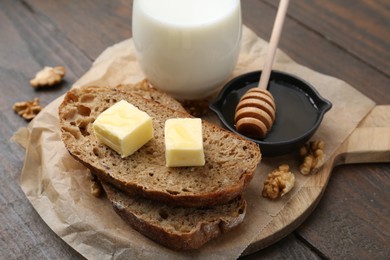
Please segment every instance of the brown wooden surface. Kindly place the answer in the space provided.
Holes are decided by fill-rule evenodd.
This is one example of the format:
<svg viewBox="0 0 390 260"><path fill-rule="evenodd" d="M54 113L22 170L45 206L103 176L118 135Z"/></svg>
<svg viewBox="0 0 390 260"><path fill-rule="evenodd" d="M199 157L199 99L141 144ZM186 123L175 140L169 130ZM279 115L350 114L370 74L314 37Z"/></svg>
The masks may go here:
<svg viewBox="0 0 390 260"><path fill-rule="evenodd" d="M18 179L23 163L24 154L22 149L8 140L18 128L26 125L25 121L17 116L11 109L14 102L31 99L38 96L44 106L67 90L88 69L95 58L107 47L131 36L131 1L76 0L60 1L30 0L21 1L11 0L1 0L0 8L0 166L0 259L78 259L83 258L53 233L40 218L25 197L18 184ZM330 0L325 1L295 0L290 3L280 47L297 62L323 73L342 79L372 99L378 104L390 104L390 2L386 0L350 0L346 1ZM334 169L325 193L315 210L298 229L277 243L245 258L250 259L264 258L277 259L283 258L304 259L328 258L345 259L384 259L389 257L390 247L390 164L365 164L341 166ZM278 1L266 0L244 0L242 4L244 23L264 39L269 39ZM64 65L67 70L66 80L54 89L37 91L31 88L28 82L37 71L46 65Z"/></svg>

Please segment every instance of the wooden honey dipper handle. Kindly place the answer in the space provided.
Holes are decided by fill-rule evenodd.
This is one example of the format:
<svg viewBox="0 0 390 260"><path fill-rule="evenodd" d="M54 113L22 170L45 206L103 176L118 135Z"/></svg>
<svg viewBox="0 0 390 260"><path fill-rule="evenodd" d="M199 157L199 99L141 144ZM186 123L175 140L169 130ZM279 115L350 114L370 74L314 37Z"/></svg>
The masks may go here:
<svg viewBox="0 0 390 260"><path fill-rule="evenodd" d="M284 22L289 2L289 0L281 0L278 9L274 24L273 30L271 36L270 42L268 47L266 60L264 64L259 83L258 87L263 89L267 89L267 87L274 59L279 42L280 37Z"/></svg>
<svg viewBox="0 0 390 260"><path fill-rule="evenodd" d="M289 0L281 0L278 9L268 49L266 58L259 82L258 87L250 89L240 100L236 108L235 118L236 130L240 133L252 138L264 138L272 126L275 118L275 113L276 107L271 93L267 89L268 84L273 63L280 37L289 2Z"/></svg>

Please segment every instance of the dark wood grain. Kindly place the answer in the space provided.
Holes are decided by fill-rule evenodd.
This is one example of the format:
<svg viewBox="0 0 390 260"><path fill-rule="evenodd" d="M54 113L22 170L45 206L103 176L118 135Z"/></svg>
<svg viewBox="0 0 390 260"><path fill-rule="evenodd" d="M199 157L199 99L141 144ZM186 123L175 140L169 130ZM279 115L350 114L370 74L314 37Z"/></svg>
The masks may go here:
<svg viewBox="0 0 390 260"><path fill-rule="evenodd" d="M93 60L106 48L118 42L131 37L131 25L132 1L106 1L102 0L70 1L62 1L56 4L49 4L44 0L27 0L28 4L32 10L51 22L63 33L65 37L81 50L88 57Z"/></svg>
<svg viewBox="0 0 390 260"><path fill-rule="evenodd" d="M340 24L342 19L347 23L351 23L347 17L343 18L342 15L335 12L325 20L325 18L318 22L318 13L322 13L324 8L320 4L306 3L309 14L305 15L312 19L306 19L302 16L301 12L302 7L296 7L296 5L304 5L303 1L291 1L291 4L280 41L280 48L284 51L297 62L313 69L317 71L343 80L354 87L379 104L388 104L390 101L390 95L383 95L382 89L386 86L390 86L390 81L389 76L375 68L381 66L380 62L374 66L367 63L363 58L345 50L354 42L350 40L345 47L328 40L331 36L324 33L322 26L328 20L338 20ZM266 2L251 0L241 2L244 14L244 22L261 37L267 40L270 36L277 7L273 6L276 1L270 1L272 5ZM360 41L367 41L371 38L361 30L359 35ZM389 56L389 50L381 50L375 54L384 57ZM385 35L390 35L390 31L382 36L381 42L385 41L389 41ZM335 26L331 32L338 31L339 26ZM328 1L316 1L315 2L324 3ZM356 15L355 20L361 19ZM369 27L370 20L366 19ZM347 29L344 34L348 33ZM390 59L382 59L387 61Z"/></svg>
<svg viewBox="0 0 390 260"><path fill-rule="evenodd" d="M328 186L322 199L317 208L312 215L295 233L321 252L326 256L332 259L336 259L345 258L350 259L357 255L361 259L387 259L389 254L390 220L390 191L389 187L390 169L390 164L382 164L374 167L370 165L357 165L343 166L339 167L334 170Z"/></svg>
<svg viewBox="0 0 390 260"><path fill-rule="evenodd" d="M84 56L81 51L63 37L60 33L56 32L48 21L39 16L24 4L18 1L6 0L0 2L0 95L0 143L1 147L0 158L0 221L0 259L73 259L81 256L51 231L51 230L43 221L26 198L18 183L20 173L24 156L24 151L16 145L10 142L11 135L19 128L26 125L25 120L16 115L12 109L13 102L28 100L39 97L43 106L47 104L62 93L68 90L70 85L87 70L91 61ZM52 90L44 91L36 91L27 83L43 65L57 65L62 63L68 68L66 81Z"/></svg>
<svg viewBox="0 0 390 260"><path fill-rule="evenodd" d="M322 255L318 252L305 244L304 241L297 238L294 234L290 234L275 244L258 252L245 256L241 257L242 260L268 259L313 259L311 260L317 259L321 259Z"/></svg>
<svg viewBox="0 0 390 260"><path fill-rule="evenodd" d="M0 211L0 259L83 259L80 255L53 233L34 210L20 188L18 182L24 156L23 150L8 140L18 128L26 125L25 121L14 113L11 108L14 102L33 99L36 95L44 106L63 93L90 67L94 59L106 48L131 36L131 11L132 1L76 0L61 1L29 0L1 0L0 6ZM298 62L315 70L344 80L379 104L390 104L390 74L390 2L385 0L367 0L329 1L293 0L290 5L280 45L281 49ZM389 193L390 187L389 183L390 164L368 164L338 167L334 170L325 194L314 213L292 234L275 244L243 259L313 259L322 258L351 259L358 257L362 259L384 259L389 256ZM264 39L269 39L277 6L277 1L267 0L244 0L242 6L244 23ZM64 65L67 70L65 81L51 90L36 91L29 86L28 82L38 70L44 66Z"/></svg>
<svg viewBox="0 0 390 260"><path fill-rule="evenodd" d="M305 25L308 29L314 31L329 42L339 47L359 60L386 76L390 76L390 54L388 50L390 43L390 29L388 25L388 17L390 10L390 2L386 0L374 1L369 0L359 1L349 0L339 1L335 0L319 1L303 0L305 1L292 1L289 12L290 17L300 23ZM276 1L267 0L268 4L277 5Z"/></svg>

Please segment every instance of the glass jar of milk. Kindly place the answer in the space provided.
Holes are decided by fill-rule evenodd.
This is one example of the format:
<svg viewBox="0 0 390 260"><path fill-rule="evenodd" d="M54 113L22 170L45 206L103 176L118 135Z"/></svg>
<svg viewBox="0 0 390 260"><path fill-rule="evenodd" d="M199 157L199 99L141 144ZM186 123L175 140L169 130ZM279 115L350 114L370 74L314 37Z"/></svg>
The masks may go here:
<svg viewBox="0 0 390 260"><path fill-rule="evenodd" d="M147 79L157 88L170 94L179 99L202 99L214 93L229 76L235 67L239 54L242 26L240 0L134 0L133 7L132 30L137 59Z"/></svg>

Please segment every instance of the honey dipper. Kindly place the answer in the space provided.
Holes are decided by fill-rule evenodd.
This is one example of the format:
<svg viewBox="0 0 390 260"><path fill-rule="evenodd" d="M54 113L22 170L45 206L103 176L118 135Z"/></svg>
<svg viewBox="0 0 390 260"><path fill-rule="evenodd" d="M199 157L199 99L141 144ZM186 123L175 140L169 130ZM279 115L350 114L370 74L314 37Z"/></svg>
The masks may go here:
<svg viewBox="0 0 390 260"><path fill-rule="evenodd" d="M258 86L247 91L241 98L236 108L235 119L236 130L243 135L254 138L264 138L272 126L275 119L275 113L276 109L274 100L271 93L267 89L273 62L283 25L284 20L287 10L289 0L281 0L278 9L268 49L267 57L263 69Z"/></svg>

